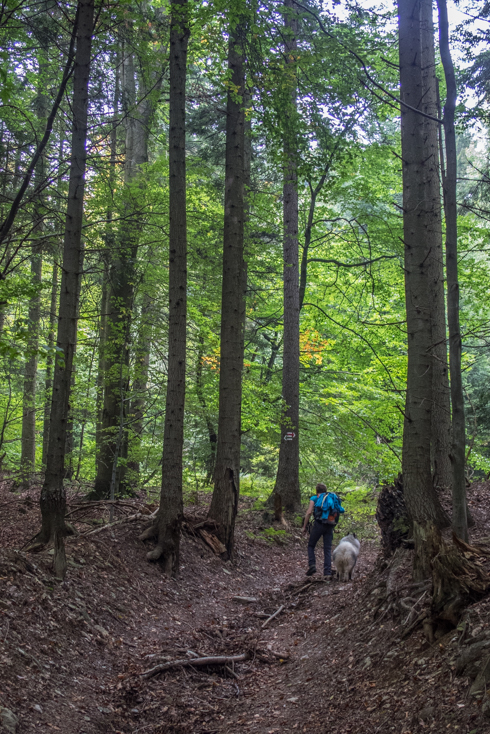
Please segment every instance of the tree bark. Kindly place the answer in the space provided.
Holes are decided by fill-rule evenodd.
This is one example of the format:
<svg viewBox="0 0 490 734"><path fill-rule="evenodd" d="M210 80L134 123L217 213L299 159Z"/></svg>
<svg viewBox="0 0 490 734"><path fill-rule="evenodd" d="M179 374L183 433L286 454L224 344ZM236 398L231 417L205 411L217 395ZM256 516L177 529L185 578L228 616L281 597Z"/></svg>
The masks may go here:
<svg viewBox="0 0 490 734"><path fill-rule="evenodd" d="M212 481L214 474L216 452L217 436L216 431L207 407L204 391L203 376L204 335L201 332L198 337L198 349L196 363L196 392L198 400L202 410L202 414L205 421L209 439L208 454L206 461L206 476L205 483L208 484Z"/></svg>
<svg viewBox="0 0 490 734"><path fill-rule="evenodd" d="M461 369L461 335L459 317L458 241L457 220L457 156L454 120L457 95L456 81L449 43L449 31L446 0L438 0L439 21L440 52L445 75L447 95L444 110L444 121L446 164L446 173L443 181L446 228L446 266L447 274L449 342L452 412L452 444L451 457L453 474L452 489L453 511L453 530L461 540L468 542L468 526L465 475L465 413Z"/></svg>
<svg viewBox="0 0 490 734"><path fill-rule="evenodd" d="M426 144L426 128L423 116L414 110L421 109L425 92L422 68L422 4L430 0L398 0L400 80L401 84L401 100L411 107L401 105L401 131L403 170L403 211L405 283L408 342L407 389L404 424L402 465L405 500L413 527L415 545L414 574L417 579L430 576L430 563L433 551L438 544L439 529L444 523L443 513L433 486L431 468L431 425L433 394L432 387L432 334L430 264L432 237L433 201L426 185L430 177L431 156Z"/></svg>
<svg viewBox="0 0 490 734"><path fill-rule="evenodd" d="M36 292L29 302L28 325L29 334L28 349L28 356L25 363L23 401L23 411L21 441L21 476L23 485L27 487L32 474L35 470L36 456L36 397L38 356L41 309L42 259L42 245L34 245L31 256L31 284L36 288ZM38 92L36 102L36 112L40 125L45 126L48 113L48 100L42 89L42 84L46 82L45 74L47 65L40 60L38 69L39 79ZM34 237L42 235L43 227L43 195L39 193L34 204L34 222L33 233ZM42 153L37 162L34 175L36 187L41 187L45 177L45 157ZM41 49L40 55L44 54Z"/></svg>
<svg viewBox="0 0 490 734"><path fill-rule="evenodd" d="M109 188L109 204L107 208L107 221L105 237L105 247L101 258L103 266L101 288L99 326L98 363L96 402L96 467L99 467L103 441L103 424L104 394L106 370L106 358L108 341L107 320L107 315L109 307L109 263L110 253L114 251L114 235L113 224L114 196L116 184L116 168L120 91L121 63L119 48L116 57L116 65L115 86L113 104L113 123L111 131L110 146Z"/></svg>
<svg viewBox="0 0 490 734"><path fill-rule="evenodd" d="M169 209L170 213L169 272L169 345L167 387L160 505L156 522L157 545L146 557L150 560L161 560L166 575L178 575L180 539L183 514L182 471L186 367L187 285L187 231L186 208L186 147L185 113L187 66L187 54L189 35L188 0L173 0L171 7L170 57L169 159Z"/></svg>
<svg viewBox="0 0 490 734"><path fill-rule="evenodd" d="M293 71L289 105L285 118L284 151L283 220L283 290L284 312L282 387L283 404L278 468L274 487L275 507L291 512L298 510L301 504L299 477L299 327L300 307L298 233L297 146L296 141L297 93L295 73ZM284 0L285 47L284 51L286 62L295 69L296 61L295 56L297 48L298 19L294 0Z"/></svg>
<svg viewBox="0 0 490 734"><path fill-rule="evenodd" d="M54 362L53 351L55 339L55 334L58 294L58 265L53 263L50 304L49 319L48 342L48 352L46 360L45 393L44 412L43 435L43 442L42 465L46 467L49 444L49 434L50 412L52 396L53 376L53 368Z"/></svg>
<svg viewBox="0 0 490 734"><path fill-rule="evenodd" d="M431 438L433 477L433 484L439 492L449 493L452 482L452 474L450 458L451 434L451 414L447 351L446 310L444 287L444 262L442 240L442 219L441 182L439 159L439 125L434 119L422 118L425 130L426 159L425 164L426 187L427 191L426 204L427 235L431 242L429 257L429 276L431 292L431 318L432 340L431 350L432 362L432 392ZM435 57L432 6L430 2L421 2L421 46L422 60L421 65L424 93L420 109L433 118L439 118L438 88L435 72L436 64Z"/></svg>
<svg viewBox="0 0 490 734"><path fill-rule="evenodd" d="M27 487L35 469L36 455L36 394L40 320L41 310L41 293L40 289L42 278L42 255L40 246L35 246L31 256L31 282L38 290L29 302L28 322L29 338L27 346L28 352L24 370L23 407L21 442L21 459L20 463L22 484ZM35 229L38 233L41 228L40 221Z"/></svg>
<svg viewBox="0 0 490 734"><path fill-rule="evenodd" d="M133 476L136 481L140 470L140 458L143 430L143 421L145 413L147 397L151 342L151 299L145 292L143 299L137 342L135 350L135 363L130 414L131 433L133 438L130 453L133 458L128 463L128 468L134 473Z"/></svg>
<svg viewBox="0 0 490 734"><path fill-rule="evenodd" d="M244 299L245 293L244 270L245 171L245 122L244 107L245 85L245 63L243 45L244 26L239 23L230 33L228 56L228 67L231 73L231 83L227 98L225 197L221 316L218 437L214 481L214 489L209 514L218 524L220 539L226 547L226 555L230 559L233 555L235 522L238 505L240 472L241 406L244 341Z"/></svg>
<svg viewBox="0 0 490 734"><path fill-rule="evenodd" d="M89 74L90 68L94 12L94 0L79 0L77 9L78 19L77 42L73 87L73 120L69 185L63 249L62 275L57 336L57 347L63 357L56 360L53 384L53 392L49 432L49 444L45 477L40 500L42 527L30 548L42 547L49 542L54 542L54 570L57 577L63 578L66 572L66 561L64 539L68 531L65 524L66 496L63 483L66 436L73 360L77 337L77 330L79 287L83 262L82 229L85 180Z"/></svg>
<svg viewBox="0 0 490 734"><path fill-rule="evenodd" d="M142 201L139 197L143 183L138 188L134 185L140 175L140 169L148 160L149 122L155 106L155 97L143 96L143 100L136 104L136 73L133 53L126 48L123 69L123 81L122 88L123 106L126 113L126 143L124 181L124 215L116 252L110 267L108 309L106 319L107 339L105 347L104 394L100 449L98 453L97 472L93 495L97 499L109 497L114 463L119 464L122 443L127 446L128 417L127 394L129 389L130 331L134 301L136 262L143 217ZM118 484L123 483L125 466L118 466ZM119 441L120 423L122 419L124 436L123 442ZM144 91L144 81L140 79L139 89Z"/></svg>

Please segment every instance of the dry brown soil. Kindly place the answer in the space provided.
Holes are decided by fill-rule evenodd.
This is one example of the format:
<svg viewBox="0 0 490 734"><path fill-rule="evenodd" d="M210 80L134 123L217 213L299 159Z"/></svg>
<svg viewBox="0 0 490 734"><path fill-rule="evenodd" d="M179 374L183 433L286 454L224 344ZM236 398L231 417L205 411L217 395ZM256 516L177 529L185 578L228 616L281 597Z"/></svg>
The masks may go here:
<svg viewBox="0 0 490 734"><path fill-rule="evenodd" d="M18 495L5 480L0 487L0 703L18 719L17 734L92 734L110 732L125 734L191 734L300 732L338 734L416 734L420 732L489 734L490 720L482 716L482 699L469 696L469 680L455 675L454 650L458 642L456 630L430 646L419 629L403 641L398 623L387 617L373 620L379 564L377 544L365 540L352 583L311 584L305 579L306 541L293 531L285 546L254 537L263 518L246 498L241 504L237 532L237 563L222 563L200 539L183 535L180 578L172 581L144 559L148 547L137 539L145 520L129 521L94 534L67 539L69 567L65 582L56 582L50 572L51 554L28 555L18 550L35 533L39 522L37 503L39 486ZM164 661L210 655L236 655L248 653L248 660L223 668L176 668L146 679L141 673ZM471 502L480 532L486 531L490 492L487 484L473 490ZM108 517L106 511L91 511L77 527L81 534L98 527L89 523ZM477 609L480 628L490 623L489 608L483 604ZM130 502L116 511L117 519L135 513ZM285 609L263 629L264 620L282 605ZM204 516L205 505L185 509ZM252 597L257 601L239 602L234 596ZM71 495L71 510L81 498Z"/></svg>

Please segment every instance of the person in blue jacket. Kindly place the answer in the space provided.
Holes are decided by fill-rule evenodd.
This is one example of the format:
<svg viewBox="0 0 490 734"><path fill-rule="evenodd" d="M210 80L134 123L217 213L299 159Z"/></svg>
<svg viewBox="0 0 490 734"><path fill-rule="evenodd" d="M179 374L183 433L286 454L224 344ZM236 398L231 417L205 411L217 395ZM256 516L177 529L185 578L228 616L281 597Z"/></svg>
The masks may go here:
<svg viewBox="0 0 490 734"><path fill-rule="evenodd" d="M313 575L316 571L315 546L323 535L324 561L324 576L327 581L332 580L331 557L331 551L334 528L338 521L339 515L345 511L335 493L328 493L326 485L319 482L316 486L316 496L311 496L303 527L303 533L307 535L310 516L314 514L314 521L310 531L308 546L308 568L305 575Z"/></svg>

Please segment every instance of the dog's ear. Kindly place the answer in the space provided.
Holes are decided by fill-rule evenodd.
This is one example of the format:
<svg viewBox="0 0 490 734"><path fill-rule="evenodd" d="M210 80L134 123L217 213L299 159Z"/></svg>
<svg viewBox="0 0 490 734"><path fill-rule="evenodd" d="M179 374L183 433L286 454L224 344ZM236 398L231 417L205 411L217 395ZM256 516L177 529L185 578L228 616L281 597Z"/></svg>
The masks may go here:
<svg viewBox="0 0 490 734"><path fill-rule="evenodd" d="M357 535L354 533L353 532L353 537L357 539Z"/></svg>

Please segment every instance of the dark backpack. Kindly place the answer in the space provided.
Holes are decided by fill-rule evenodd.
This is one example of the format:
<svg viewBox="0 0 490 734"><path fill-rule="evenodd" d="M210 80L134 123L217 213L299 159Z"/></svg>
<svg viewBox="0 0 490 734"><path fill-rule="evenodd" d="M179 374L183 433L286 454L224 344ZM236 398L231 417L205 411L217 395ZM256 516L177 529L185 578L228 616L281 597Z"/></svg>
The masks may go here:
<svg viewBox="0 0 490 734"><path fill-rule="evenodd" d="M338 522L340 513L337 507L341 507L337 495L334 493L330 492L319 495L316 499L313 512L315 520L316 520L328 525L336 525Z"/></svg>

